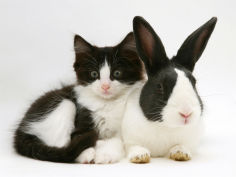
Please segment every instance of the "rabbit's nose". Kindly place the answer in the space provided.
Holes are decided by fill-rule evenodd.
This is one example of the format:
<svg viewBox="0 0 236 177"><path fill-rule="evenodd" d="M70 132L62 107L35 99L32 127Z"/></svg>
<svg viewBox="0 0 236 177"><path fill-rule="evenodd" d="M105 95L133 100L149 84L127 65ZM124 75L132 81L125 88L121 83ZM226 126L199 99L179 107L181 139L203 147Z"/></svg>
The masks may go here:
<svg viewBox="0 0 236 177"><path fill-rule="evenodd" d="M186 119L190 117L192 115L192 111L191 113L185 113L179 112L179 114L180 114L182 118Z"/></svg>

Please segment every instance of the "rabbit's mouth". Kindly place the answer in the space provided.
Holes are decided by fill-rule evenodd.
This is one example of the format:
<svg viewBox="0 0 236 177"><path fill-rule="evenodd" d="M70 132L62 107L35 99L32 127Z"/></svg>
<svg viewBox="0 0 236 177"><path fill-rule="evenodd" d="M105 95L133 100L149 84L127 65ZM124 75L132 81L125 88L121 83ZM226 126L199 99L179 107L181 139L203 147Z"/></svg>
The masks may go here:
<svg viewBox="0 0 236 177"><path fill-rule="evenodd" d="M192 116L192 112L188 113L190 112L186 113L188 112L182 113L184 112L179 112L180 117L183 119L184 123L184 124L188 124L189 122L190 117Z"/></svg>

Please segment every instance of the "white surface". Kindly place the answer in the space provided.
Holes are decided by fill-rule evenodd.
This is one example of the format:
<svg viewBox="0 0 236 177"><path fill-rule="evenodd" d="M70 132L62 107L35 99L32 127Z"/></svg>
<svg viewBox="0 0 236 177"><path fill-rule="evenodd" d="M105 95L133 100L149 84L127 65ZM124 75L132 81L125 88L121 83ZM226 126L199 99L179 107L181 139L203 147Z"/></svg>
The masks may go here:
<svg viewBox="0 0 236 177"><path fill-rule="evenodd" d="M69 0L61 1L44 0L36 1L30 0L26 1L0 0L0 125L0 176L71 176L79 176L83 177L92 176L177 176L228 176L236 176L236 116L236 91L236 70L235 48L236 34L236 15L235 10L236 4L235 0L227 1L209 0L187 1L161 1L153 0L147 1L132 0L106 1L102 0L96 1L73 1ZM219 20L206 49L196 67L195 74L198 79L198 87L205 104L206 135L199 150L199 154L188 162L176 162L166 159L153 159L150 164L140 165L130 164L125 160L120 163L111 165L95 165L61 164L37 161L16 155L13 151L11 143L14 124L21 119L24 112L32 101L44 91L57 87L62 82L68 83L74 81L74 75L72 66L74 58L73 51L73 33L78 33L90 42L99 46L117 44L132 28L132 18L136 15L142 15L149 21L161 38L169 56L174 55L185 38L193 31L213 16L217 16Z"/></svg>

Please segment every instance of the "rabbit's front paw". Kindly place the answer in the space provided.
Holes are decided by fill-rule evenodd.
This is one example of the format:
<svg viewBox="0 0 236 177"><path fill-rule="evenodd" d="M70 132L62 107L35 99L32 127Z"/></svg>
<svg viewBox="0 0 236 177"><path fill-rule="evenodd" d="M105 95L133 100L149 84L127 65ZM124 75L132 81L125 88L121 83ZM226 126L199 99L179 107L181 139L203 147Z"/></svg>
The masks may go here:
<svg viewBox="0 0 236 177"><path fill-rule="evenodd" d="M173 160L180 161L186 161L190 160L192 156L190 152L184 147L179 145L177 145L172 148L171 149L169 154L169 158Z"/></svg>
<svg viewBox="0 0 236 177"><path fill-rule="evenodd" d="M128 159L133 163L149 163L150 161L150 154L149 150L140 146L132 146L134 147L130 147L129 152Z"/></svg>

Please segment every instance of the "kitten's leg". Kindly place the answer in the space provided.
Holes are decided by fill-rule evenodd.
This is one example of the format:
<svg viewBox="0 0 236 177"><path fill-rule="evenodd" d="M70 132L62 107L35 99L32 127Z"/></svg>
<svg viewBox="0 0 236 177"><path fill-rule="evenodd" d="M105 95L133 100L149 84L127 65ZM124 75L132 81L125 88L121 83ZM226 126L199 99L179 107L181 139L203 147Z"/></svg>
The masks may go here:
<svg viewBox="0 0 236 177"><path fill-rule="evenodd" d="M128 160L129 158L130 162L135 163L146 163L150 162L150 151L147 149L141 146L129 146L131 147L127 148Z"/></svg>
<svg viewBox="0 0 236 177"><path fill-rule="evenodd" d="M95 155L95 148L91 147L87 149L82 152L75 160L75 162L86 164L94 163Z"/></svg>
<svg viewBox="0 0 236 177"><path fill-rule="evenodd" d="M95 151L96 149L95 162L95 163L100 164L113 163L117 162L123 158L124 156L124 149L122 141L120 138L114 137L114 138L103 140L101 140L97 141Z"/></svg>
<svg viewBox="0 0 236 177"><path fill-rule="evenodd" d="M181 145L177 145L173 147L170 150L168 155L170 159L172 159L178 161L186 161L191 159L192 157L191 152L185 147Z"/></svg>
<svg viewBox="0 0 236 177"><path fill-rule="evenodd" d="M17 152L22 155L41 160L51 161L58 162L73 162L80 153L84 150L94 145L97 139L97 134L95 130L84 132L73 133L72 137L71 133L74 129L74 121L76 112L76 108L73 102L64 98L51 112L40 119L39 118L34 121L29 122L25 121L23 125L19 126L15 133L14 146ZM32 112L34 113L27 113L25 116L26 118L38 115L39 114ZM49 111L46 108L45 111Z"/></svg>
<svg viewBox="0 0 236 177"><path fill-rule="evenodd" d="M46 115L41 120L37 121L28 122L27 125L29 126L22 130L26 133L37 136L39 139L43 141L46 145L59 148L64 147L70 142L70 136L74 128L74 121L76 113L76 108L75 104L71 101L67 99L64 99L55 107L53 111Z"/></svg>

